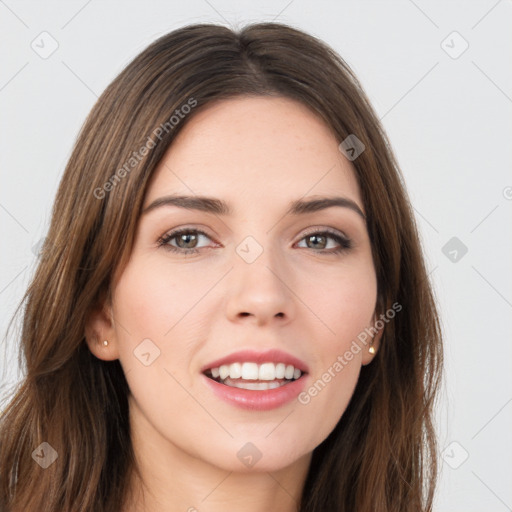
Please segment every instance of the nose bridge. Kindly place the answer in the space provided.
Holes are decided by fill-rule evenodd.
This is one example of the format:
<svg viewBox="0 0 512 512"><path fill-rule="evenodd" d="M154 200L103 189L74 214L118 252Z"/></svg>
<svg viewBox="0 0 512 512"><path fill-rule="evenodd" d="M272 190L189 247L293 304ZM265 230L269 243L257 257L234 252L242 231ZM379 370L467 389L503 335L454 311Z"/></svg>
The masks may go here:
<svg viewBox="0 0 512 512"><path fill-rule="evenodd" d="M287 284L287 275L283 260L279 253L280 248L276 246L271 237L259 235L257 240L255 236L248 235L236 246L233 258L233 269L228 293L227 306L227 314L232 319L243 316L251 315L257 318L258 323L263 323L275 317L284 318L292 317L292 296Z"/></svg>

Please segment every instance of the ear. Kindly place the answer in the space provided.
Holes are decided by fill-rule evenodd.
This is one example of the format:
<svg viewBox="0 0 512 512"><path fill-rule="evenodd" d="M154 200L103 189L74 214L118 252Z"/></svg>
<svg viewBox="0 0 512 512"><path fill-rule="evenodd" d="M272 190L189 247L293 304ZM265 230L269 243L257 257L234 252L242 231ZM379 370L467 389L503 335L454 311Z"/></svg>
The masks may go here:
<svg viewBox="0 0 512 512"><path fill-rule="evenodd" d="M385 326L382 326L379 330L377 326L378 324L379 316L375 313L374 313L370 330L375 333L374 334L372 339L371 337L363 348L362 355L362 365L364 366L369 364L373 360L377 353L380 347L380 342L384 332ZM371 346L374 350L373 354L369 351Z"/></svg>
<svg viewBox="0 0 512 512"><path fill-rule="evenodd" d="M118 343L116 335L116 331L113 320L112 307L106 303L93 308L86 321L85 332L85 338L90 351L98 358L107 361L118 359L119 357ZM104 345L104 340L108 340L108 344Z"/></svg>

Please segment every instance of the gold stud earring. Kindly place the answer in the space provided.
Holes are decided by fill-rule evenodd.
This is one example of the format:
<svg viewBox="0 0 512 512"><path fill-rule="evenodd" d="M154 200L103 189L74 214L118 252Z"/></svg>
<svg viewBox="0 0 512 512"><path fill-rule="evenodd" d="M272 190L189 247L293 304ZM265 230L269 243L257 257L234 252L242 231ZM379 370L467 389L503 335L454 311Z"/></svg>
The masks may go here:
<svg viewBox="0 0 512 512"><path fill-rule="evenodd" d="M374 353L375 355L375 348L372 346L370 346L369 349L369 353L373 355Z"/></svg>
<svg viewBox="0 0 512 512"><path fill-rule="evenodd" d="M104 346L107 346L108 344L108 340L104 340L103 343Z"/></svg>

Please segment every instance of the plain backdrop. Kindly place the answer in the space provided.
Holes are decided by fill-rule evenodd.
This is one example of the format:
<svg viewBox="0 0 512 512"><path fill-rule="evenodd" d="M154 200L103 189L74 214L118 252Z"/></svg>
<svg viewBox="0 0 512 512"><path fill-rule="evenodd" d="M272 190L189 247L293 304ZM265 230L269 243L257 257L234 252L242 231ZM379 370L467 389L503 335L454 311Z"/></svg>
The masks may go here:
<svg viewBox="0 0 512 512"><path fill-rule="evenodd" d="M432 280L441 311L446 347L445 381L437 421L440 438L442 472L435 511L500 512L512 509L512 348L510 331L512 307L512 154L512 2L508 0L458 1L273 1L193 0L185 2L80 0L53 2L0 0L0 167L1 171L0 208L1 263L0 276L1 392L12 390L20 377L17 368L17 330L6 337L7 325L28 284L37 263L37 243L45 236L56 190L79 129L98 96L130 60L160 35L189 23L212 22L237 27L253 21L279 21L307 31L331 45L356 72L385 127L404 174L417 219Z"/></svg>

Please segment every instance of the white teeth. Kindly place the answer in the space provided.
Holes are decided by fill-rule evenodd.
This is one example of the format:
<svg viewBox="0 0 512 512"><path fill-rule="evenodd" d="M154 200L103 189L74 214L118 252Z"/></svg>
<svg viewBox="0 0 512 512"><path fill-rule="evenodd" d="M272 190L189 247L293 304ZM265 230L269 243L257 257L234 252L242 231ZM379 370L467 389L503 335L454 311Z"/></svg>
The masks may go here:
<svg viewBox="0 0 512 512"><path fill-rule="evenodd" d="M288 379L286 380L298 379L302 374L301 370L296 368L292 365L287 365L280 363L275 364L271 362L264 363L260 365L252 362L237 362L227 365L222 365L216 368L211 368L212 377L215 379L219 377L223 381L228 378L235 379L270 381L277 379Z"/></svg>
<svg viewBox="0 0 512 512"><path fill-rule="evenodd" d="M239 363L234 363L230 365L229 370L229 377L233 379L240 378L242 375L242 365Z"/></svg>
<svg viewBox="0 0 512 512"><path fill-rule="evenodd" d="M242 379L253 380L258 380L259 372L258 367L259 366L255 363L246 362L242 364L242 376L241 374Z"/></svg>
<svg viewBox="0 0 512 512"><path fill-rule="evenodd" d="M291 365L287 365L285 371L285 378L288 379L292 379L294 376L294 367Z"/></svg>
<svg viewBox="0 0 512 512"><path fill-rule="evenodd" d="M268 380L270 381L275 379L275 365L272 363L265 363L261 365L260 364L258 378L260 380Z"/></svg>
<svg viewBox="0 0 512 512"><path fill-rule="evenodd" d="M223 380L227 377L228 377L230 372L229 367L228 365L221 365L219 369L220 378Z"/></svg>
<svg viewBox="0 0 512 512"><path fill-rule="evenodd" d="M278 363L275 367L275 377L276 379L280 379L284 378L286 365L282 363Z"/></svg>

